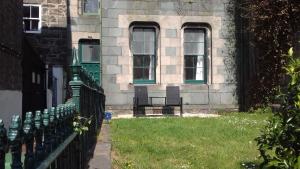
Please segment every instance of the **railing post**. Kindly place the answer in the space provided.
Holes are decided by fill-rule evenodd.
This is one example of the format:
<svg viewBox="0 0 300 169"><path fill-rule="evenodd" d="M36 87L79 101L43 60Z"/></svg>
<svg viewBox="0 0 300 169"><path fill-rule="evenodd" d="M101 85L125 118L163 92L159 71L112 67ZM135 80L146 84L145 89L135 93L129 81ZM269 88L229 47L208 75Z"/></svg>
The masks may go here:
<svg viewBox="0 0 300 169"><path fill-rule="evenodd" d="M56 121L55 125L56 124L55 128L56 142L55 142L57 146L61 143L61 136L60 138L61 134L61 130L60 127L61 129L60 123L60 119L61 121L60 116L60 109L58 105L56 108L55 115Z"/></svg>
<svg viewBox="0 0 300 169"><path fill-rule="evenodd" d="M48 109L44 109L43 115L43 119L44 133L44 142L45 156L49 154L52 150L51 149L51 138L50 125L49 120L50 122Z"/></svg>
<svg viewBox="0 0 300 169"><path fill-rule="evenodd" d="M59 119L60 123L60 134L61 142L64 140L65 136L65 125L64 127L65 123L64 109L62 105L61 105L59 109L60 111L59 110L60 114L60 121Z"/></svg>
<svg viewBox="0 0 300 169"><path fill-rule="evenodd" d="M72 105L69 104L67 107L68 117L68 133L71 134L72 134L73 129L72 125L73 127L72 121L73 123L73 116L72 109Z"/></svg>
<svg viewBox="0 0 300 169"><path fill-rule="evenodd" d="M59 145L61 141L60 132L61 132L60 129L60 109L57 105L55 112L55 120L56 118L55 123L55 141L56 139L55 143L57 147Z"/></svg>
<svg viewBox="0 0 300 169"><path fill-rule="evenodd" d="M54 150L56 148L55 129L56 124L54 123L56 122L55 119L55 108L53 107L51 107L50 114L49 113L50 126L51 140L50 138L51 142L51 149Z"/></svg>
<svg viewBox="0 0 300 169"><path fill-rule="evenodd" d="M50 129L51 136L50 140L51 144L50 143L52 151L56 148L56 122L55 111L55 107L51 107L49 117L50 123L50 127L49 125ZM54 161L51 165L51 168L55 168L56 167L56 163Z"/></svg>
<svg viewBox="0 0 300 169"><path fill-rule="evenodd" d="M24 168L26 169L30 169L34 168L34 161L33 146L34 140L33 133L34 125L32 112L27 112L25 116L25 119L23 129L24 135L24 139L26 146L26 153L24 163Z"/></svg>
<svg viewBox="0 0 300 169"><path fill-rule="evenodd" d="M71 67L73 75L73 77L72 81L69 82L70 87L71 85L72 91L72 96L73 102L76 106L77 113L78 112L80 112L80 89L83 83L80 78L81 68L81 66L79 64L77 52L77 51L74 47L73 52L73 62Z"/></svg>
<svg viewBox="0 0 300 169"><path fill-rule="evenodd" d="M56 117L57 121L56 134L57 142L56 142L58 145L63 142L64 138L63 140L63 119L61 110L61 105L60 105L56 107ZM61 155L57 160L57 168L62 168L62 165L63 161L61 157Z"/></svg>
<svg viewBox="0 0 300 169"><path fill-rule="evenodd" d="M62 137L64 140L67 136L67 126L68 128L67 123L67 117L66 110L64 105L63 104L60 108L61 112L60 110L61 114L62 124Z"/></svg>
<svg viewBox="0 0 300 169"><path fill-rule="evenodd" d="M35 139L36 143L35 152L35 163L36 167L39 166L40 162L44 159L44 155L42 141L42 137L43 132L42 123L41 110L40 112L39 110L35 112L35 116L34 120L35 126Z"/></svg>
<svg viewBox="0 0 300 169"><path fill-rule="evenodd" d="M11 168L14 169L22 169L21 154L22 149L21 138L22 131L21 126L21 121L20 116L16 115L12 116L11 125L9 129L8 139L9 139L11 153L12 155L12 161Z"/></svg>
<svg viewBox="0 0 300 169"><path fill-rule="evenodd" d="M60 110L61 126L61 137L63 141L66 137L66 127L67 129L66 122L66 115L64 105L62 105L60 106ZM66 165L65 166L66 156L66 149L64 149L60 155L60 168L67 168L65 167Z"/></svg>
<svg viewBox="0 0 300 169"><path fill-rule="evenodd" d="M5 167L5 156L7 144L8 143L7 140L7 133L3 122L1 118L0 121L0 168L4 169Z"/></svg>
<svg viewBox="0 0 300 169"><path fill-rule="evenodd" d="M69 83L72 89L72 96L73 102L76 106L76 111L79 112L80 112L81 105L80 104L80 89L83 83L81 82L83 81L70 81L70 83Z"/></svg>

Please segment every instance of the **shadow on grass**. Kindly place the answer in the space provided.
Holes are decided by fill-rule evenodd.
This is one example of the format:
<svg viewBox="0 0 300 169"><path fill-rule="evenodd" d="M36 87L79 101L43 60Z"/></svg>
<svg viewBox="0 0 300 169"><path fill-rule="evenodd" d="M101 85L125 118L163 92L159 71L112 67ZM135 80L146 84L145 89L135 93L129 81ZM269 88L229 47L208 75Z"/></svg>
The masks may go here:
<svg viewBox="0 0 300 169"><path fill-rule="evenodd" d="M241 165L241 169L260 169L260 166L258 162L241 162L240 165Z"/></svg>

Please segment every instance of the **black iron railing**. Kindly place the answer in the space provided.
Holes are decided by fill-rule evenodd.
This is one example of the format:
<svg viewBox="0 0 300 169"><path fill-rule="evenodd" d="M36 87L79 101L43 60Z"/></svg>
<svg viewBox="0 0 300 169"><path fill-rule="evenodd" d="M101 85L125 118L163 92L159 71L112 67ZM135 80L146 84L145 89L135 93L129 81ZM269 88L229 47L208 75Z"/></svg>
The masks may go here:
<svg viewBox="0 0 300 169"><path fill-rule="evenodd" d="M92 154L96 141L97 135L100 130L104 116L105 98L102 87L98 86L94 78L85 71L82 68L78 63L77 58L75 53L72 67L73 77L69 84L72 88L73 96L67 103L41 111L27 112L22 124L21 116L13 116L10 127L7 130L0 118L0 169L12 168L13 169L44 169L48 168L53 169L83 169L87 167L88 161ZM76 116L85 119L91 119L87 130L80 134L74 131L73 123Z"/></svg>

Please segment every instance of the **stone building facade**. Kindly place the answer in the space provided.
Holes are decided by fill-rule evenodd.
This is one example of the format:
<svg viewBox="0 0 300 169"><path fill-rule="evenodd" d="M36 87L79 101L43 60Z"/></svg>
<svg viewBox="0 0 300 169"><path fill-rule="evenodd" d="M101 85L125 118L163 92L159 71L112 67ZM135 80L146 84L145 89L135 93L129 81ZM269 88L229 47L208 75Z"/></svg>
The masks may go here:
<svg viewBox="0 0 300 169"><path fill-rule="evenodd" d="M229 51L235 43L233 37L229 36L229 26L233 19L226 11L227 0L207 0L205 1L193 0L102 0L102 31L101 35L102 43L102 84L107 97L106 102L108 110L119 111L132 108L134 90L134 86L139 85L147 85L149 92L149 96L165 96L166 85L175 85L180 86L180 90L184 105L185 112L203 108L207 110L209 107L217 109L233 109L237 108L237 100L235 95L236 87L234 68L234 63L231 61L232 55Z"/></svg>
<svg viewBox="0 0 300 169"><path fill-rule="evenodd" d="M22 56L22 0L11 0L9 1L0 1L0 18L1 22L0 27L0 58L1 62L0 71L0 106L1 108L0 113L0 117L7 124L10 120L12 113L22 113L22 68L21 66Z"/></svg>
<svg viewBox="0 0 300 169"><path fill-rule="evenodd" d="M208 1L190 0L81 0L72 1L62 0L24 0L24 5L40 5L41 13L38 18L24 18L29 20L41 19L40 25L35 25L42 31L32 32L28 31L26 35L37 50L48 64L61 65L65 63L70 63L71 48L78 48L78 54L82 63L93 71L92 73L100 72L98 78L106 94L106 102L108 110L118 111L131 110L134 92L134 86L145 85L149 88L149 96L165 96L166 86L171 85L180 86L185 111L214 108L219 109L237 109L235 73L233 57L234 36L230 36L230 27L234 27L232 16L226 11L227 0L212 0ZM25 22L25 30L31 29L35 21Z"/></svg>

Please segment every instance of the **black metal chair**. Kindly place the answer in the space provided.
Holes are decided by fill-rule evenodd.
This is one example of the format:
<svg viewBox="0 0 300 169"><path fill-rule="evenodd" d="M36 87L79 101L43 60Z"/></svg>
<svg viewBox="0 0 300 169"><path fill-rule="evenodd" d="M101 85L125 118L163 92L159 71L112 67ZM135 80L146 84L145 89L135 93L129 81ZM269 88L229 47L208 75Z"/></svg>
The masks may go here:
<svg viewBox="0 0 300 169"><path fill-rule="evenodd" d="M180 116L182 116L183 110L182 105L183 101L181 96L180 98L180 91L179 86L167 86L166 89L166 101L165 105L166 107L170 107L170 108L175 106L179 106L180 108Z"/></svg>
<svg viewBox="0 0 300 169"><path fill-rule="evenodd" d="M135 94L133 100L133 111L134 115L138 115L143 114L145 115L145 107L150 106L151 106L151 103L149 103L148 95L147 86L135 86L134 88Z"/></svg>

